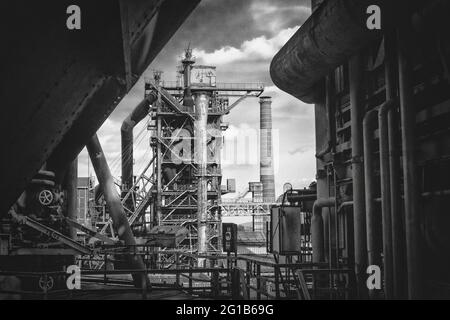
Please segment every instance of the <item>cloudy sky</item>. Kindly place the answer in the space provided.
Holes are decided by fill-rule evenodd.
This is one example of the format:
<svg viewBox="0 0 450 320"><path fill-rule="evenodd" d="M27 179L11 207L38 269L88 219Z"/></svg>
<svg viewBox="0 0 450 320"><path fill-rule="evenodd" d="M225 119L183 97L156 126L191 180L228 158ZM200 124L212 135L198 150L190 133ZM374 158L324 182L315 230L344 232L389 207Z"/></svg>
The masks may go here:
<svg viewBox="0 0 450 320"><path fill-rule="evenodd" d="M281 91L274 86L269 76L269 66L273 57L305 20L310 14L310 0L203 0L155 60L149 67L145 75L151 76L154 69L164 71L163 78L167 80L174 80L176 75L176 67L185 48L190 42L198 63L217 66L217 82L264 82L266 86L265 94L273 97L272 112L273 118L275 161L275 181L277 194L281 193L283 184L288 181L296 187L304 187L314 180L315 173L314 118L313 107L302 102ZM113 173L116 177L120 177L120 128L122 122L144 95L143 77L123 100L98 132L99 137ZM233 142L236 136L241 136L243 132L252 137L257 134L259 123L259 99L249 98L237 106L223 121L230 124L229 130L225 133L225 146ZM225 159L223 166L223 179L236 178L237 189L240 193L245 189L249 181L259 181L258 153L257 142L248 151L244 160L232 161ZM135 174L139 174L151 154L149 146L149 134L145 129L145 120L133 130L136 137L135 150ZM79 159L79 175L94 174L92 167L88 165L87 153L84 149Z"/></svg>

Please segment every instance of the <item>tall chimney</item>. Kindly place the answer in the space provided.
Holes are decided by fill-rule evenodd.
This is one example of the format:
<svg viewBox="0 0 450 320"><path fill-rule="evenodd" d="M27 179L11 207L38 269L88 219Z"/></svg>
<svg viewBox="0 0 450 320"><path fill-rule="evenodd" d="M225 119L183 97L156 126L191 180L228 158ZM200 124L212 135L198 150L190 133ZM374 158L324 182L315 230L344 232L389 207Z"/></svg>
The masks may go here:
<svg viewBox="0 0 450 320"><path fill-rule="evenodd" d="M272 102L271 97L265 96L260 98L260 180L263 185L263 194L264 202L275 202L275 191L274 179L273 158L272 133L272 123L271 106Z"/></svg>

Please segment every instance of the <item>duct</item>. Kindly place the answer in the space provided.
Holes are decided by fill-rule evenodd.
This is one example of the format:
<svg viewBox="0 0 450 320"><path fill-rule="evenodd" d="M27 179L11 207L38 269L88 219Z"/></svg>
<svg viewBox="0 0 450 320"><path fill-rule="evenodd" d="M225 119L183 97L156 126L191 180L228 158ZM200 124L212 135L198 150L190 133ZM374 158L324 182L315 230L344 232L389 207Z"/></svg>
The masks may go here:
<svg viewBox="0 0 450 320"><path fill-rule="evenodd" d="M260 98L260 169L260 180L263 185L263 196L264 202L271 203L275 201L274 169L273 168L273 156L272 133L271 97L266 96Z"/></svg>
<svg viewBox="0 0 450 320"><path fill-rule="evenodd" d="M412 72L413 68L411 56L414 52L411 42L410 26L405 17L399 17L404 21L400 21L397 34L398 38L398 56L399 90L401 121L402 151L404 190L405 224L406 240L406 251L408 286L408 298L413 299L417 299L421 297L422 291L420 235L417 185L415 153L415 135L414 131L415 123L415 112L413 96L413 81Z"/></svg>
<svg viewBox="0 0 450 320"><path fill-rule="evenodd" d="M151 93L139 103L131 113L123 122L121 128L121 137L122 159L122 192L127 192L133 185L133 129L148 113L149 106L158 98L155 94Z"/></svg>
<svg viewBox="0 0 450 320"><path fill-rule="evenodd" d="M381 264L381 240L379 234L379 221L374 199L376 196L375 192L374 163L374 139L373 139L376 121L377 111L373 109L366 113L363 123L364 155L365 196L366 218L367 240L368 264L380 266ZM376 298L376 292L372 289L369 293L371 298Z"/></svg>
<svg viewBox="0 0 450 320"><path fill-rule="evenodd" d="M313 207L313 213L311 221L311 231L312 253L312 263L320 263L325 261L325 257L324 230L324 226L322 214L322 209L331 207L335 205L335 198L320 198L315 201Z"/></svg>
<svg viewBox="0 0 450 320"><path fill-rule="evenodd" d="M365 215L365 192L364 179L363 156L363 135L362 116L364 108L364 63L361 55L356 55L350 60L349 67L350 94L351 114L352 161L353 197L354 244L355 246L355 271L359 298L365 297L366 289L365 283L367 262L366 222Z"/></svg>
<svg viewBox="0 0 450 320"><path fill-rule="evenodd" d="M198 254L202 255L207 253L207 203L207 184L208 180L207 173L207 122L208 114L209 96L204 92L195 93L195 114L196 118L195 125L195 159L198 169L197 203L198 209L197 216L198 224L198 228L197 232L198 236L197 240L198 250ZM199 259L199 265L200 267L204 260Z"/></svg>
<svg viewBox="0 0 450 320"><path fill-rule="evenodd" d="M132 246L136 245L136 243L125 213L111 173L99 141L97 135L94 135L90 140L86 146L101 188L102 189L108 210L113 221L113 226L120 240L124 241L125 245ZM126 256L131 269L144 270L145 266L140 256L130 254ZM133 279L136 287L140 287L148 283L148 278L142 274L133 274Z"/></svg>
<svg viewBox="0 0 450 320"><path fill-rule="evenodd" d="M308 19L277 54L272 61L270 68L271 77L276 86L306 103L319 103L323 94L323 85L320 81L330 72L368 44L379 37L379 32L367 29L365 21L367 17L366 11L368 6L382 1L356 0L331 0L322 4Z"/></svg>

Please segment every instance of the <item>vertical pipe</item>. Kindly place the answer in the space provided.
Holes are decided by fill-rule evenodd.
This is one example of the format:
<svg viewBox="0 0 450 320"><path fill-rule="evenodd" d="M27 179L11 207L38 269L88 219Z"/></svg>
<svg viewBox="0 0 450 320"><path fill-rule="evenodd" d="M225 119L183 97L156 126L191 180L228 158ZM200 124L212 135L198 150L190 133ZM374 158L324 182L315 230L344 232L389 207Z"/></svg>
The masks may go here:
<svg viewBox="0 0 450 320"><path fill-rule="evenodd" d="M388 113L393 106L393 101L389 100L380 107L378 115L379 125L379 140L380 162L381 194L382 220L383 240L383 256L384 270L384 291L386 299L392 299L393 295L393 264L392 231L391 202L390 179L389 139L388 118Z"/></svg>
<svg viewBox="0 0 450 320"><path fill-rule="evenodd" d="M260 98L260 169L260 180L263 185L263 198L265 203L271 203L275 201L275 191L274 178L273 157L272 132L272 119L271 106L272 102L271 97L266 96Z"/></svg>
<svg viewBox="0 0 450 320"><path fill-rule="evenodd" d="M318 199L314 202L313 209L313 213L311 221L311 239L313 255L312 258L314 263L319 263L325 261L325 247L324 238L325 240L324 227L322 213L322 208L329 208L335 205L335 198L322 198Z"/></svg>
<svg viewBox="0 0 450 320"><path fill-rule="evenodd" d="M394 298L400 299L405 297L405 272L406 268L405 259L405 246L404 219L401 206L400 173L400 160L398 134L398 115L396 105L388 110L387 118L388 126L389 152L389 167L390 185L391 215L392 230L393 282L393 292ZM384 37L385 53L385 73L386 101L397 99L396 52L396 37L394 28L389 28Z"/></svg>
<svg viewBox="0 0 450 320"><path fill-rule="evenodd" d="M411 42L409 31L411 28L407 23L402 22L398 29L398 57L399 79L399 88L401 123L403 173L404 185L404 196L405 218L407 270L408 274L408 297L411 299L419 299L422 294L421 259L421 251L417 185L415 153L415 111L413 97L412 57L411 56L414 51Z"/></svg>
<svg viewBox="0 0 450 320"><path fill-rule="evenodd" d="M321 208L317 208L315 211L313 208L313 214L311 220L311 234L312 256L312 262L315 263L324 262L324 228L323 219L322 215Z"/></svg>
<svg viewBox="0 0 450 320"><path fill-rule="evenodd" d="M194 143L195 141L195 160L198 170L197 203L198 237L197 239L198 255L207 254L207 219L208 221L207 212L208 208L207 207L207 180L208 182L207 173L207 121L208 113L209 97L206 92L197 92L195 95L195 133L194 131L195 138ZM199 259L200 264L201 259Z"/></svg>
<svg viewBox="0 0 450 320"><path fill-rule="evenodd" d="M366 222L365 215L365 196L364 179L363 156L363 143L362 138L363 134L362 123L362 116L364 109L364 66L362 57L358 54L350 59L349 68L350 93L351 115L352 155L353 200L354 204L353 208L355 257L355 273L356 277L358 294L360 298L366 297L366 289L365 285L367 262Z"/></svg>
<svg viewBox="0 0 450 320"><path fill-rule="evenodd" d="M77 158L71 162L65 176L65 187L67 194L67 212L66 217L67 217L75 221L77 220L78 210L78 196L77 192L78 192L77 188L78 170L78 158ZM76 230L73 226L69 226L69 235L71 239L76 239Z"/></svg>
<svg viewBox="0 0 450 320"><path fill-rule="evenodd" d="M156 99L156 94L151 93L137 105L127 118L123 122L121 128L121 149L122 171L122 192L125 193L133 186L133 129L148 113L148 109L149 105L153 103Z"/></svg>
<svg viewBox="0 0 450 320"><path fill-rule="evenodd" d="M379 234L379 217L375 205L375 195L374 160L374 139L373 139L375 127L377 112L376 110L371 110L366 113L363 122L364 157L365 189L366 224L367 237L368 265L381 266L381 240ZM376 298L378 294L374 291L369 292L371 298Z"/></svg>
<svg viewBox="0 0 450 320"><path fill-rule="evenodd" d="M132 231L125 213L111 173L97 135L94 135L87 144L86 146L101 188L103 192L107 207L113 222L114 228L117 232L119 239L129 246L134 246L136 243ZM145 267L141 257L131 254L132 249L130 249L127 258L128 263L132 269L143 270ZM142 274L137 273L132 275L136 287L141 287L144 280Z"/></svg>

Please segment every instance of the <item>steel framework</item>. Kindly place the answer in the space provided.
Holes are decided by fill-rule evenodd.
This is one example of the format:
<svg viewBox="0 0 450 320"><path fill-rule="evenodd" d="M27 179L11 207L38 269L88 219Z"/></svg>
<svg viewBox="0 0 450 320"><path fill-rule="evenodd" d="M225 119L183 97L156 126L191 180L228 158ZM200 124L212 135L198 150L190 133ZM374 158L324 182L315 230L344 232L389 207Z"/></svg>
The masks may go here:
<svg viewBox="0 0 450 320"><path fill-rule="evenodd" d="M227 126L222 123L223 116L227 114L246 97L259 97L264 90L263 84L215 84L215 67L200 66L196 69L191 50L187 49L179 73L184 76L184 85L161 82L161 73L156 72L153 79L145 79L146 94L156 94L158 98L151 108L149 129L151 133L151 145L154 156L153 168L154 186L146 197L150 199L150 210L154 225L165 226L178 226L187 228L189 232L188 237L179 244L178 250L203 255L221 252L221 196L226 191L221 186L222 177L221 172L220 154L222 145L222 134ZM229 97L238 97L237 101L229 105ZM198 80L203 75L205 80ZM160 248L161 252L168 248ZM174 260L169 257L164 258L168 260ZM191 75L197 70L196 76Z"/></svg>

